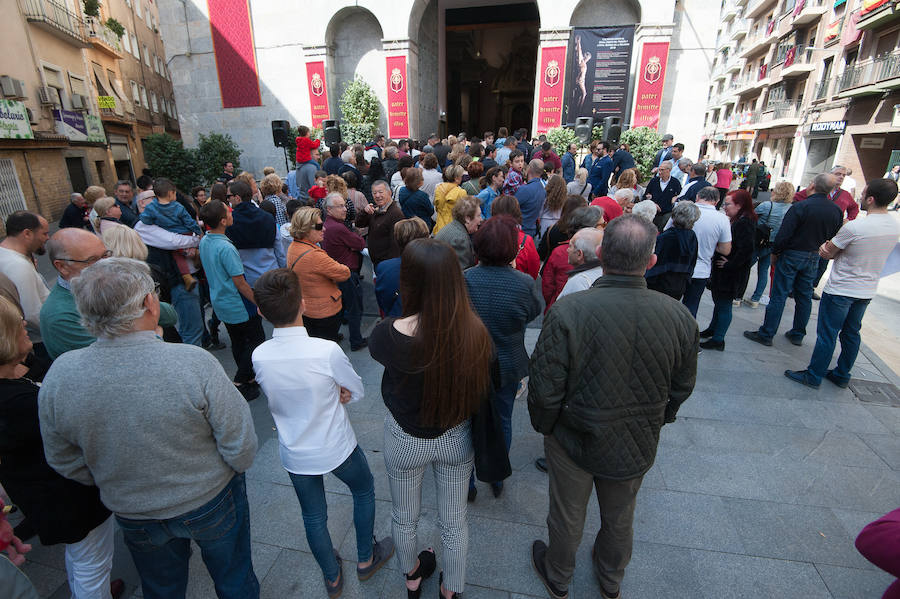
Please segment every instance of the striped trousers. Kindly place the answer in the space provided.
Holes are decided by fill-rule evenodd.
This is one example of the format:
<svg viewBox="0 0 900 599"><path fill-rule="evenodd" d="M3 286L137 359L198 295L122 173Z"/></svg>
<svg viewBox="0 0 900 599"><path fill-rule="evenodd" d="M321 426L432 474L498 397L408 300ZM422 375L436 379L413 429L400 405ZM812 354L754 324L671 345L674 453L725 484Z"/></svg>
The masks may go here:
<svg viewBox="0 0 900 599"><path fill-rule="evenodd" d="M423 477L427 464L432 466L436 486L438 525L441 532L442 551L438 555L444 574L444 587L449 591L463 593L465 584L465 571L468 541L467 506L468 481L473 468L473 451L469 421L465 421L434 439L423 439L407 434L389 412L385 420L384 456L392 498L392 533L401 570L406 574L415 567L417 558L417 529L421 508L421 494Z"/></svg>

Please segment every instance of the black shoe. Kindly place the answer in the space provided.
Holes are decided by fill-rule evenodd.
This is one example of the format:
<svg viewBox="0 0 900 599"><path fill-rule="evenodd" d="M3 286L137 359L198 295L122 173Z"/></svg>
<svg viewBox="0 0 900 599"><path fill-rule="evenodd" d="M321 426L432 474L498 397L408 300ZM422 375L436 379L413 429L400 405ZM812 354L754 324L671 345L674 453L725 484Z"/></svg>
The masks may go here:
<svg viewBox="0 0 900 599"><path fill-rule="evenodd" d="M802 346L802 337L798 339L797 337L791 336L789 332L785 332L785 336L790 342L791 343L796 346Z"/></svg>
<svg viewBox="0 0 900 599"><path fill-rule="evenodd" d="M260 388L256 381L235 385L246 401L251 401L259 397L260 393Z"/></svg>
<svg viewBox="0 0 900 599"><path fill-rule="evenodd" d="M712 328L707 328L699 333L700 339L705 338L712 337L714 334L714 330L713 332Z"/></svg>
<svg viewBox="0 0 900 599"><path fill-rule="evenodd" d="M821 296L817 292L813 292L812 297L813 300L821 300Z"/></svg>
<svg viewBox="0 0 900 599"><path fill-rule="evenodd" d="M548 472L547 462L546 461L546 457L540 457L535 460L535 467L540 471L545 473Z"/></svg>
<svg viewBox="0 0 900 599"><path fill-rule="evenodd" d="M715 341L710 339L699 344L700 348L705 349L710 349L720 351L724 351L725 347L724 341Z"/></svg>
<svg viewBox="0 0 900 599"><path fill-rule="evenodd" d="M338 342L340 342L344 340L344 338L345 338L343 334L339 333L337 339Z"/></svg>
<svg viewBox="0 0 900 599"><path fill-rule="evenodd" d="M411 574L406 574L406 579L410 581L421 579L419 586L416 590L411 590L407 588L408 599L417 599L421 596L422 587L425 581L432 575L436 568L436 562L434 550L426 550L419 553L418 557L419 561L419 567Z"/></svg>
<svg viewBox="0 0 900 599"><path fill-rule="evenodd" d="M558 590L555 586L547 577L546 568L544 560L547 549L546 544L540 540L535 540L532 546L532 564L538 576L548 592L553 599L568 599L568 594L567 590Z"/></svg>
<svg viewBox="0 0 900 599"><path fill-rule="evenodd" d="M744 337L768 347L771 347L773 344L772 340L763 337L756 331L744 331L743 333Z"/></svg>
<svg viewBox="0 0 900 599"><path fill-rule="evenodd" d="M351 351L357 351L367 347L368 343L368 342L367 338L363 338L359 344L351 344Z"/></svg>
<svg viewBox="0 0 900 599"><path fill-rule="evenodd" d="M469 488L467 498L467 502L470 503L474 503L475 500L477 496L477 488L473 486Z"/></svg>
<svg viewBox="0 0 900 599"><path fill-rule="evenodd" d="M339 575L337 580L333 583L329 582L325 577L324 582L329 599L336 599L341 596L344 582L342 571L342 558L338 555L337 550L334 550L335 555L339 568Z"/></svg>
<svg viewBox="0 0 900 599"><path fill-rule="evenodd" d="M498 481L496 482L492 482L491 485L493 495L495 498L499 498L503 491L504 486L503 481Z"/></svg>
<svg viewBox="0 0 900 599"><path fill-rule="evenodd" d="M828 370L823 378L825 378L838 387L844 389L848 388L850 380L844 380L839 378L835 375L833 370Z"/></svg>
<svg viewBox="0 0 900 599"><path fill-rule="evenodd" d="M806 370L800 371L785 370L784 375L788 378L794 381L814 389L818 389L820 385L809 381L807 377L808 373Z"/></svg>
<svg viewBox="0 0 900 599"><path fill-rule="evenodd" d="M218 340L214 338L210 338L202 347L208 351L216 351L220 350L225 349L226 345Z"/></svg>

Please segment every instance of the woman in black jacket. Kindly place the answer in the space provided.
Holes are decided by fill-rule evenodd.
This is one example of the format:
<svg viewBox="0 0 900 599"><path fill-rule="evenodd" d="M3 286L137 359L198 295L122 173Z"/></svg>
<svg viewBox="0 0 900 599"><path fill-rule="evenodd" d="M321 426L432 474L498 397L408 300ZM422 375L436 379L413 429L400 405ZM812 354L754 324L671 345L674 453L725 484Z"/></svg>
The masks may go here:
<svg viewBox="0 0 900 599"><path fill-rule="evenodd" d="M672 226L657 236L655 250L657 261L653 267L645 273L648 288L665 294L677 300L681 300L689 282L698 256L698 240L692 229L694 224L699 218L699 210L693 202L679 202L671 212Z"/></svg>
<svg viewBox="0 0 900 599"><path fill-rule="evenodd" d="M569 221L572 214L576 209L587 205L585 198L579 195L571 194L567 196L563 205L559 220L547 230L545 234L541 237L538 247L538 254L542 262L546 261L554 249L559 245L567 243L574 231L569 232Z"/></svg>
<svg viewBox="0 0 900 599"><path fill-rule="evenodd" d="M101 596L111 591L114 597L125 589L121 580L117 581L111 590L110 582L114 547L115 525L110 511L102 504L97 487L84 485L63 477L49 466L44 453L38 413L38 386L22 375L26 368L19 365L33 347L25 330L23 318L17 307L5 298L0 298L0 411L0 482L10 497L24 513L31 529L35 531L43 545L66 543L66 562L71 590L75 597ZM24 537L31 536L18 531Z"/></svg>
<svg viewBox="0 0 900 599"><path fill-rule="evenodd" d="M757 216L754 210L750 193L745 190L738 190L730 193L725 197L724 210L731 221L732 237L732 247L728 257L717 253L713 257L713 268L708 285L712 293L714 308L712 320L708 328L700 333L700 337L709 337L707 341L700 343L700 348L724 351L724 339L732 319L732 303L746 287L752 262L755 243L755 233Z"/></svg>

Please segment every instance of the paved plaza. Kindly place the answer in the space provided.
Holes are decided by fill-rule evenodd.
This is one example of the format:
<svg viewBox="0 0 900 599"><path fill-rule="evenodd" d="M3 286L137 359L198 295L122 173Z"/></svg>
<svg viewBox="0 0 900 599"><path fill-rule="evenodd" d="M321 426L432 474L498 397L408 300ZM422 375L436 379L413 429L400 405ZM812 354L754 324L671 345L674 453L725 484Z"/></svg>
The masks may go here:
<svg viewBox="0 0 900 599"><path fill-rule="evenodd" d="M775 596L856 599L879 597L892 578L867 562L854 550L853 538L866 523L897 507L900 494L900 399L897 395L898 378L869 347L859 356L851 389L841 390L825 381L817 392L792 382L782 375L783 370L805 368L814 343L815 302L810 334L799 348L780 335L771 349L742 338L741 331L759 326L764 309L736 308L724 353L709 350L700 354L696 390L683 406L676 422L663 428L656 462L644 479L636 510L634 554L622 588L624 598L696 597L714 599ZM494 499L488 486L480 483L478 500L469 506L470 534L466 599L516 599L547 596L531 565L530 548L534 539L546 539L547 476L534 468L534 459L542 454L542 438L531 429L524 394L516 401L511 459L513 472L500 499ZM279 461L276 432L264 397L251 403L260 449L247 478L253 541L253 561L264 599L325 597L321 573L308 548L297 498ZM377 502L376 535L390 534L390 496L382 453L385 408L380 395L381 368L365 350L349 354L365 385L366 399L347 408L375 478ZM355 552L351 495L336 478L327 478L330 535L345 560L345 598L405 598L403 579L394 557L375 577L362 584L353 576ZM25 568L43 597L68 598L63 547L35 547ZM591 503L570 595L576 599L599 597L599 588L591 572L590 548L600 523L598 506ZM896 347L897 304L883 295L875 300L865 322ZM439 548L433 481L426 474L419 544ZM119 534L114 575L127 580L127 596L141 597L138 578ZM213 586L195 550L188 598L214 598ZM229 374L235 370L229 349L215 352ZM704 327L713 307L706 293L698 318ZM538 320L530 326L526 339L531 351L540 332ZM424 598L437 595L437 575L424 584ZM366 277L367 310L374 309L370 272ZM791 319L792 302L788 302L783 324ZM885 279L889 290L900 274ZM123 371L135 367L123 356ZM371 328L376 318L370 314L364 324Z"/></svg>

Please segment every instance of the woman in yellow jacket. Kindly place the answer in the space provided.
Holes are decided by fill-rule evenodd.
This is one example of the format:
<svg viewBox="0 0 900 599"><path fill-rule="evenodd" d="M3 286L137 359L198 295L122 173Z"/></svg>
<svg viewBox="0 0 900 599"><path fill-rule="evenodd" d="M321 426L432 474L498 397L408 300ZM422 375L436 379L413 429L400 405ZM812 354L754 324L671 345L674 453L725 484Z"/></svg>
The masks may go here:
<svg viewBox="0 0 900 599"><path fill-rule="evenodd" d="M455 204L458 200L467 196L467 192L460 186L465 171L461 166L455 165L447 167L444 171L444 182L437 186L435 191L434 202L436 214L436 223L432 232L436 234L445 226L453 221L452 211Z"/></svg>
<svg viewBox="0 0 900 599"><path fill-rule="evenodd" d="M295 212L291 220L291 234L294 240L290 245L287 252L287 265L298 275L303 293L305 305L303 322L309 336L338 341L341 322L342 298L337 283L347 280L351 275L348 267L334 260L318 245L324 239L323 224L320 210L310 207L302 207Z"/></svg>

